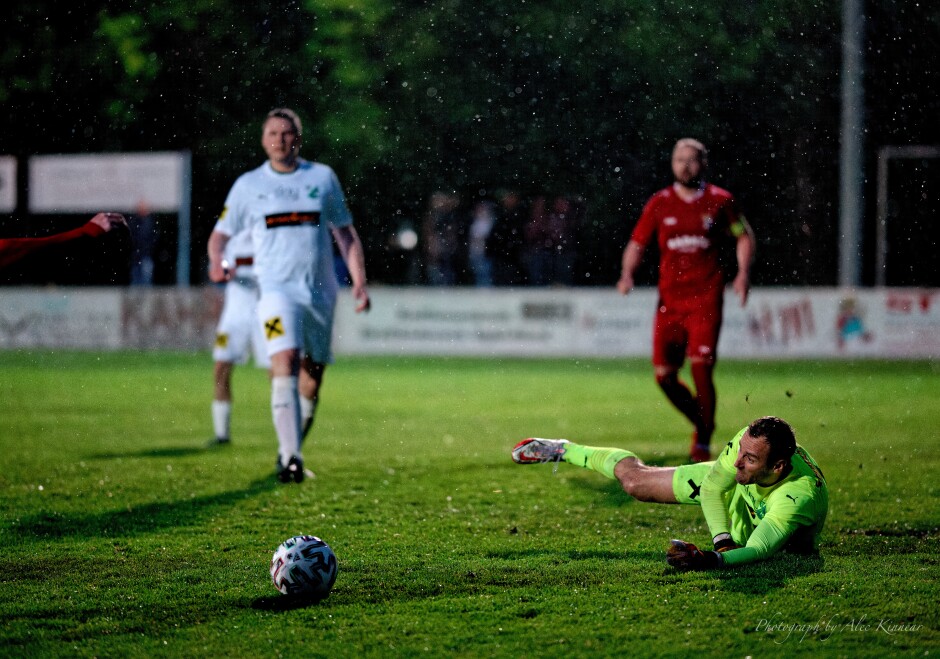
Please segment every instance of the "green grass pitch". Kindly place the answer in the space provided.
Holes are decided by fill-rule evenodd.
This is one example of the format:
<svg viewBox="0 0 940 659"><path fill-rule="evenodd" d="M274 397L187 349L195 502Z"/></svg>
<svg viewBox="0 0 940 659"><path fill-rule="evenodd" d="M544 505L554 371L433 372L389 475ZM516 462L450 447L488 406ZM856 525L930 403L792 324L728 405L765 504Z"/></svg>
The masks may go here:
<svg viewBox="0 0 940 659"><path fill-rule="evenodd" d="M304 455L318 477L298 485L279 485L272 476L276 453L266 375L250 367L236 369L233 446L209 450L211 366L208 354L29 352L0 354L0 656L267 656L378 657L407 656L517 657L528 656L924 656L940 651L940 436L940 364L929 362L721 362L717 368L719 437L729 437L754 417L772 413L786 418L823 468L831 489L831 509L820 558L784 558L721 573L679 573L665 566L664 551L671 537L710 544L698 507L638 504L599 474L567 465L517 466L508 457L513 443L527 436L567 437L591 444L628 447L654 464L679 464L687 453L690 430L657 389L647 360L534 360L342 357L328 370L316 427ZM340 573L330 598L314 606L288 607L268 579L268 561L279 542L299 532L320 535L339 556Z"/></svg>

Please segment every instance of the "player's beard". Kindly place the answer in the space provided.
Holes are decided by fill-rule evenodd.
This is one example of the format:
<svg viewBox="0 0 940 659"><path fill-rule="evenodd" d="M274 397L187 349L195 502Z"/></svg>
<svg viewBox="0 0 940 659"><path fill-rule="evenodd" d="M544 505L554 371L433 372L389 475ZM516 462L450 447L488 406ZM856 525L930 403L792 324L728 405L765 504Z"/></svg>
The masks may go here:
<svg viewBox="0 0 940 659"><path fill-rule="evenodd" d="M691 177L685 180L676 179L676 183L686 189L690 191L695 191L699 190L702 186L702 177Z"/></svg>
<svg viewBox="0 0 940 659"><path fill-rule="evenodd" d="M298 158L296 150L291 149L278 154L276 158L271 158L272 162L278 165L277 169L280 171L293 171L297 169L298 165Z"/></svg>

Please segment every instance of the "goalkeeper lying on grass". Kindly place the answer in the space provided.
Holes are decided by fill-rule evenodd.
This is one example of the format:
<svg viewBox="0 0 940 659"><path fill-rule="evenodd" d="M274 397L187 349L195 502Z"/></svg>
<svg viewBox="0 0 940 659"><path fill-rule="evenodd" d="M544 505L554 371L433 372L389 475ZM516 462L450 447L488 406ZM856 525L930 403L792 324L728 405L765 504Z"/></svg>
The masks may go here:
<svg viewBox="0 0 940 659"><path fill-rule="evenodd" d="M716 461L673 467L646 466L635 454L622 449L590 447L559 439L524 439L512 449L512 457L519 465L563 461L591 469L619 481L625 492L640 501L659 503L700 504L713 539L714 551L703 551L690 543L674 539L667 552L667 562L675 568L705 570L732 566L765 559L778 552L811 553L816 551L828 510L828 489L822 472L811 456L796 444L792 427L777 417L762 417L741 430L725 447Z"/></svg>

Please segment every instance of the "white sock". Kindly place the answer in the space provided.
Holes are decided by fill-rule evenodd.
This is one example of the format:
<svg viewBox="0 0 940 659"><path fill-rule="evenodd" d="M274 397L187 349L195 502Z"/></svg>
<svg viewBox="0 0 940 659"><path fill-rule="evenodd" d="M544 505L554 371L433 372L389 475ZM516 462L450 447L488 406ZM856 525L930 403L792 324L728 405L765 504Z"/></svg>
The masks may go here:
<svg viewBox="0 0 940 659"><path fill-rule="evenodd" d="M298 386L298 378L294 376L278 376L271 379L272 388L271 403L273 421L279 444L279 453L282 466L286 465L292 456L300 456L300 422Z"/></svg>
<svg viewBox="0 0 940 659"><path fill-rule="evenodd" d="M217 439L230 439L230 432L231 410L232 405L230 401L213 400L211 408L214 432Z"/></svg>

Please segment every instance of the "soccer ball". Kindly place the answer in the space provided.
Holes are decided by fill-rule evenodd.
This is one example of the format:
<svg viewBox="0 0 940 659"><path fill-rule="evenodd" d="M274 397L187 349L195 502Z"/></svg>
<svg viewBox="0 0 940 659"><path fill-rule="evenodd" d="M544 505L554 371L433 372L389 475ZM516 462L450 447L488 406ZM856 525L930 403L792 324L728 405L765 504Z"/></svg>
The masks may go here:
<svg viewBox="0 0 940 659"><path fill-rule="evenodd" d="M270 568L270 575L275 586L282 594L293 595L322 599L328 595L334 584L338 570L336 556L328 544L319 538L311 535L299 535L286 540L278 546L273 555Z"/></svg>

